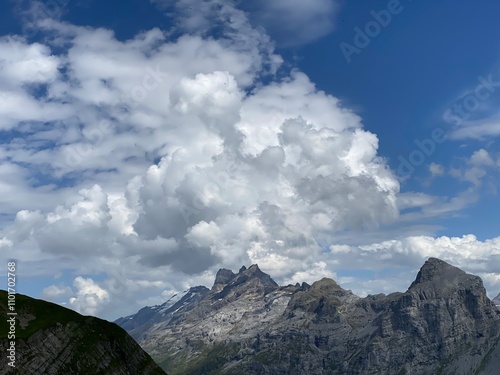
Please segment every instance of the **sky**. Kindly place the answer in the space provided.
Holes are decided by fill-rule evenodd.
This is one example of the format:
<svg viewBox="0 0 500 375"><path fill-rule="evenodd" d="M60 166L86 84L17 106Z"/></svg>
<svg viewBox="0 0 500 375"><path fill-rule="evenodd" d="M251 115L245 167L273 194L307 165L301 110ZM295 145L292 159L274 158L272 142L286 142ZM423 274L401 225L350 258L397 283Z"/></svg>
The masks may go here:
<svg viewBox="0 0 500 375"><path fill-rule="evenodd" d="M133 0L117 2L88 0L12 1L0 2L0 251L6 285L7 261L17 261L16 289L20 293L56 302L82 313L113 319L133 313L144 306L160 304L176 293L197 285L211 286L218 268L238 269L255 263L282 285L330 277L360 296L406 290L427 258L435 256L482 278L490 298L500 293L500 235L498 229L500 166L500 51L497 1L386 1L294 0L256 1Z"/></svg>

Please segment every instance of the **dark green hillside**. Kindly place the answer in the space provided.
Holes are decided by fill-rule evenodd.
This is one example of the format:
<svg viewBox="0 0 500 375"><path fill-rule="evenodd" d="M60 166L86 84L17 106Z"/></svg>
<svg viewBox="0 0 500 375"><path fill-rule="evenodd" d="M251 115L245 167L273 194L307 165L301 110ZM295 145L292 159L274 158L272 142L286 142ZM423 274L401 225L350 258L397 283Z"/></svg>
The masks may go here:
<svg viewBox="0 0 500 375"><path fill-rule="evenodd" d="M16 365L15 370L8 366L6 355L2 355L0 361L1 367L0 374L75 374L96 375L127 374L134 375L141 374L162 375L166 374L156 364L124 330L115 324L98 318L80 315L74 311L52 303L17 294L15 306L17 314L16 327ZM11 341L7 337L9 326L5 318L0 323L1 352L7 353ZM3 317L7 316L7 291L0 291L0 308Z"/></svg>

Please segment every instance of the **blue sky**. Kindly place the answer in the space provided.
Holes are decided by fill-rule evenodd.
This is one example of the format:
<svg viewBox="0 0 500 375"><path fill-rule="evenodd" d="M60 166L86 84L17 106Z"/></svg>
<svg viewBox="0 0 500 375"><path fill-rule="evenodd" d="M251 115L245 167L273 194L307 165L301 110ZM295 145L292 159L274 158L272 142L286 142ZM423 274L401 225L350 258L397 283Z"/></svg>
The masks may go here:
<svg viewBox="0 0 500 375"><path fill-rule="evenodd" d="M381 1L378 7L368 2L345 2L342 7L337 30L316 43L306 46L298 52L301 56L301 67L321 89L340 97L350 106L357 109L362 117L365 127L376 133L380 140L379 154L389 158L390 167L398 169L400 155L407 159L411 151L416 148L415 141L428 138L436 127L450 132L454 125L443 120L443 114L456 103L461 103L460 96L466 91L475 88L481 83L478 78L493 75L493 81L498 81L499 50L494 39L500 30L495 20L500 4L488 1L475 8L466 2L445 1L437 3L402 1L399 14L393 15L388 25L359 53L351 56L352 62L348 65L338 46L342 41L354 45L354 26L364 30L368 22L374 19L371 13L387 9ZM447 165L452 164L457 158L470 156L473 151L488 144L488 150L492 152L498 151L498 145L492 136L485 139L450 140L438 145L436 149L402 186L402 190L414 190L431 194L448 195L464 189L468 183L457 185L456 179L444 177L428 186L424 182L430 173L426 167L431 162ZM497 194L486 194L479 202L460 212L467 217L457 220L449 219L439 223L446 227L438 234L455 235L470 231L483 240L497 235L498 229L495 219L499 201ZM491 112L481 113L484 118L493 114L499 93L493 93L484 104L492 107Z"/></svg>
<svg viewBox="0 0 500 375"><path fill-rule="evenodd" d="M19 264L19 291L61 303L82 312L113 318L148 304L160 303L174 292L199 284L210 286L218 267L237 269L243 264L255 263L282 283L331 277L360 295L406 289L426 257L437 256L482 277L491 297L500 291L498 215L499 147L500 49L495 41L500 29L495 17L500 9L498 2L409 1L359 2L313 0L305 7L300 1L246 2L143 1L111 2L56 0L50 9L33 0L0 3L0 113L1 193L0 247L3 259L15 258Z"/></svg>

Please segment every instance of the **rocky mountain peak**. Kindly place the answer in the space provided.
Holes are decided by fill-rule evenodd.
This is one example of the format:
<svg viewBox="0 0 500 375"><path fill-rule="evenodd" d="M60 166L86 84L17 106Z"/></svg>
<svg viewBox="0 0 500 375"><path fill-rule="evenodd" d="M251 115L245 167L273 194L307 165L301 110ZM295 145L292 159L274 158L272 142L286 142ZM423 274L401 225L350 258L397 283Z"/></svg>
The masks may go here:
<svg viewBox="0 0 500 375"><path fill-rule="evenodd" d="M251 266L247 268L244 266L240 269L240 273L253 274L264 274L260 269L258 265L256 264L252 264Z"/></svg>
<svg viewBox="0 0 500 375"><path fill-rule="evenodd" d="M218 292L217 294L213 294L213 299L222 299L231 296L236 297L248 293L261 293L266 294L273 290L277 289L279 286L269 275L261 271L257 264L255 264L247 268L243 266L237 275L231 271L222 269L217 273L219 282L215 282L212 292Z"/></svg>
<svg viewBox="0 0 500 375"><path fill-rule="evenodd" d="M335 290L342 289L333 279L327 278L325 277L320 280L313 283L311 287L312 290Z"/></svg>
<svg viewBox="0 0 500 375"><path fill-rule="evenodd" d="M214 287L218 285L225 285L231 281L236 275L231 270L222 268L217 272L214 284Z"/></svg>
<svg viewBox="0 0 500 375"><path fill-rule="evenodd" d="M468 275L462 270L447 263L439 259L431 257L423 265L418 273L414 282L410 286L409 290L413 289L418 286L429 284L433 284L438 287L441 283L446 283L446 281L454 281L461 278L467 278Z"/></svg>
<svg viewBox="0 0 500 375"><path fill-rule="evenodd" d="M277 288L278 284L271 278L271 276L261 271L257 264L254 264L240 274L243 275L250 277L248 278L255 278L259 279L260 282L266 286Z"/></svg>

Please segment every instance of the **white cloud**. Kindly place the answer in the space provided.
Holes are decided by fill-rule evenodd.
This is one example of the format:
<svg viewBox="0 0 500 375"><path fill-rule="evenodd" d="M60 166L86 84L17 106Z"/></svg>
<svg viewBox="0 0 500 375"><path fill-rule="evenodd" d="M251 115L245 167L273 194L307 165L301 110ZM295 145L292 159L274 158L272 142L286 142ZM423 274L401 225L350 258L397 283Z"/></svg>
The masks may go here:
<svg viewBox="0 0 500 375"><path fill-rule="evenodd" d="M331 0L311 0L306 2L298 0L279 0L271 1L257 0L250 2L239 1L239 6L250 13L250 19L256 24L264 27L269 34L276 40L280 46L287 47L303 45L314 41L323 36L327 35L334 29L335 23L335 18L339 9L339 5L337 1Z"/></svg>
<svg viewBox="0 0 500 375"><path fill-rule="evenodd" d="M500 156L495 159L486 149L480 149L472 153L473 154L469 158L465 160L465 165L460 168L454 168L450 169L450 175L461 180L469 182L476 187L481 186L486 178L493 178L500 168Z"/></svg>
<svg viewBox="0 0 500 375"><path fill-rule="evenodd" d="M63 176L81 175L85 184L77 196L66 196L53 210L24 210L7 232L21 247L35 242L40 253L80 259L79 270L110 272L103 266L89 267L84 260L91 254L94 264L116 257L136 268L171 268L191 275L211 271L220 266L238 268L244 263L258 262L275 271L278 277L304 271L317 264L322 251L317 241L347 228L375 227L395 220L398 215L396 200L399 184L382 159L377 156L378 140L375 135L363 129L359 117L340 106L337 99L317 90L304 74L296 72L284 79L248 92L245 87L256 77L252 72L259 64L259 59L249 60L253 50L232 52L232 46L196 37L183 37L176 43L165 42L156 29L127 42L118 42L105 30L84 29L49 21L46 26L74 39L64 59L69 77L50 83L49 94L55 101L65 98L66 105L79 116L61 125L55 141L60 147L48 148L42 144L34 149L5 150L15 160L57 166L66 163L67 170L59 170ZM144 100L136 101L124 94L136 87L144 89L144 77L153 77L147 66L160 66L158 86ZM216 49L229 70L223 71L212 63L212 53ZM190 51L194 44L198 50L197 68L181 62L192 60ZM151 153L161 162L149 166L144 154ZM101 61L98 65L86 63L93 56ZM149 44L156 52L144 54ZM92 94L98 88L101 96L97 99ZM173 64L159 64L168 60Z"/></svg>
<svg viewBox="0 0 500 375"><path fill-rule="evenodd" d="M174 20L176 27L184 32L208 35L215 30L223 29L227 35L239 29L242 35L247 34L249 30L245 29L247 24L246 18L238 8L246 12L253 26L262 27L280 46L285 47L297 46L310 43L329 33L334 29L336 16L340 7L336 0L311 0L307 2L296 0L276 0L271 2L259 0L248 2L240 0L225 1L215 0L200 2L193 0L174 1L170 0L150 0Z"/></svg>
<svg viewBox="0 0 500 375"><path fill-rule="evenodd" d="M431 163L429 166L429 171L430 171L432 176L442 176L444 173L444 168L442 165L435 163Z"/></svg>
<svg viewBox="0 0 500 375"><path fill-rule="evenodd" d="M69 204L65 207L59 206L52 212L48 213L42 225L37 228L32 228L35 230L32 236L36 240L41 251L52 254L67 255L81 257L106 252L109 243L108 224L111 220L111 216L107 196L98 185L94 185L91 189L83 189L79 191L80 199L72 204Z"/></svg>
<svg viewBox="0 0 500 375"><path fill-rule="evenodd" d="M330 245L330 256L324 259L330 259L335 265L331 268L343 270L347 274L349 269L375 273L378 277L372 277L365 281L358 278L343 285L362 295L384 292L404 291L414 279L418 270L428 257L436 257L464 270L482 277L488 291L496 291L500 286L500 272L497 266L500 256L500 237L494 238L484 241L479 241L474 235L470 234L459 237L449 237L413 236L360 246ZM397 277L390 276L396 273L401 275Z"/></svg>
<svg viewBox="0 0 500 375"><path fill-rule="evenodd" d="M475 166L491 166L495 164L487 151L483 149L481 149L476 151L472 154L470 159L470 163Z"/></svg>
<svg viewBox="0 0 500 375"><path fill-rule="evenodd" d="M76 296L69 299L70 306L77 311L85 315L95 315L102 310L104 306L110 302L110 296L107 290L106 290L101 287L90 278L85 278L78 276L74 281L74 287L77 289Z"/></svg>
<svg viewBox="0 0 500 375"><path fill-rule="evenodd" d="M59 300L62 298L68 298L72 296L73 292L71 288L66 286L61 286L51 285L43 289L42 294L42 298L46 299L50 301L54 301L54 302Z"/></svg>
<svg viewBox="0 0 500 375"><path fill-rule="evenodd" d="M398 181L384 159L378 156L378 136L363 128L360 117L342 106L338 99L319 90L300 70L274 77L281 61L268 37L248 21L244 12L222 4L222 13L214 16L217 22L229 22L218 40L194 32L171 41L160 29L148 30L127 41L118 41L110 30L86 28L49 20L39 23L40 30L50 36L45 46L14 38L2 40L6 48L17 47L20 53L3 62L18 73L3 77L9 84L8 106L0 104L0 117L4 129L14 129L23 135L0 145L1 211L12 215L12 221L2 227L0 244L9 247L32 275L51 275L70 268L77 276L69 306L87 314L105 314L140 307L139 303L198 284L210 285L218 267L237 269L243 264L257 263L279 281L310 281L353 266L368 268L374 260L371 256L379 253L388 260L399 251L402 263L414 265L413 259L423 260L407 245L374 245L375 250L359 249L338 241L337 236L352 236L353 232L416 219L410 215L399 216L399 208L421 209L416 220L457 211L473 200L468 194L450 199L416 194L400 195ZM49 286L44 292L47 297L66 296L70 290L63 286ZM331 2L314 2L313 13L303 12L305 21L315 12L329 12ZM307 28L301 43L316 38L322 33ZM36 96L30 88L32 84L43 85L47 94ZM339 244L333 257L324 251L332 243ZM204 19L194 17L192 24L204 24ZM104 281L97 283L94 275L104 275ZM276 12L266 4L263 12ZM33 68L26 76L23 72L26 66ZM272 6L284 10L284 2ZM297 17L300 11L286 8ZM358 262L351 258L359 252Z"/></svg>
<svg viewBox="0 0 500 375"><path fill-rule="evenodd" d="M336 274L327 268L327 262L319 261L311 265L311 267L303 271L299 271L295 273L289 278L284 280L284 284L292 284L305 282L311 284L325 277L334 279L338 279Z"/></svg>
<svg viewBox="0 0 500 375"><path fill-rule="evenodd" d="M0 248L8 248L12 246L12 241L11 241L5 237L1 238L0 239Z"/></svg>
<svg viewBox="0 0 500 375"><path fill-rule="evenodd" d="M409 209L409 212L405 212L400 216L399 223L413 223L431 218L444 217L455 214L473 203L477 202L479 195L475 189L470 188L456 194L455 196L439 196L431 195L419 192L405 192L398 195L398 206L400 210Z"/></svg>
<svg viewBox="0 0 500 375"><path fill-rule="evenodd" d="M20 83L25 84L47 83L55 80L59 74L58 69L60 62L58 57L51 55L50 49L46 46L38 43L28 45L24 39L14 36L0 37L0 79L3 88L7 85L14 87Z"/></svg>
<svg viewBox="0 0 500 375"><path fill-rule="evenodd" d="M470 121L458 128L452 131L449 138L458 140L467 139L473 139L482 140L486 139L500 135L500 123L498 119L493 118L484 120L476 121Z"/></svg>

